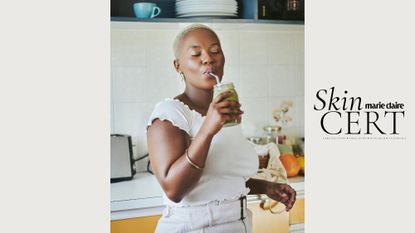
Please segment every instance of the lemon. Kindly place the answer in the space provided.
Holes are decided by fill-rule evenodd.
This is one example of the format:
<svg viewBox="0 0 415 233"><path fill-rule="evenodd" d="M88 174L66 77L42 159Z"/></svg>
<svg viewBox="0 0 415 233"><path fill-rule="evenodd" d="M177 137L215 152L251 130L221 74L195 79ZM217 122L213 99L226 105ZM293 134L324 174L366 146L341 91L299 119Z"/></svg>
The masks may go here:
<svg viewBox="0 0 415 233"><path fill-rule="evenodd" d="M297 157L297 160L300 166L300 169L304 175L305 173L305 160L304 156L299 156L301 157Z"/></svg>

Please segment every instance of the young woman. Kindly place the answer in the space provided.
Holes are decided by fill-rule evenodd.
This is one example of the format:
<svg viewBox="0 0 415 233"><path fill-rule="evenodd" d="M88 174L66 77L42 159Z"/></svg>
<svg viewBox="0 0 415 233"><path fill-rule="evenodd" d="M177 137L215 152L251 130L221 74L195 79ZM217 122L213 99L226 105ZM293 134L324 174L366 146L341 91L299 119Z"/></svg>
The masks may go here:
<svg viewBox="0 0 415 233"><path fill-rule="evenodd" d="M275 183L249 178L255 175L258 167L258 158L254 149L243 135L240 126L223 127L225 122L231 120L240 120L243 113L238 102L225 100L233 93L225 92L213 98L213 89L216 82L214 77L210 73L216 74L221 80L223 76L225 60L219 39L215 32L208 27L200 24L195 24L186 28L177 35L174 45L175 58L174 63L175 68L185 82L185 91L172 99L167 99L157 104L150 117L147 130L147 136L150 159L155 175L164 191L164 196L166 207L156 229L156 233L191 232L223 232L232 233L251 232L252 226L251 214L246 207L246 194L266 194L271 198L285 204L287 211L291 209L295 201L296 193L289 185Z"/></svg>

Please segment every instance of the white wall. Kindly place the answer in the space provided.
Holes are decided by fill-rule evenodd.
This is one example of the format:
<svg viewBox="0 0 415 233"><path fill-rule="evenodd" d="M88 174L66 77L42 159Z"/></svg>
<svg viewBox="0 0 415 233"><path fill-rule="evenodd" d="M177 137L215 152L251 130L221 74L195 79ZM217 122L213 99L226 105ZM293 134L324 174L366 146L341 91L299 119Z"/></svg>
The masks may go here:
<svg viewBox="0 0 415 233"><path fill-rule="evenodd" d="M259 136L263 135L262 126L275 123L271 115L272 109L278 107L281 101L287 99L292 100L294 105L289 114L293 119L284 129L286 133L296 136L304 136L304 25L246 24L207 24L216 31L220 38L226 59L224 80L233 81L238 92L244 113L242 123L243 132L247 136ZM175 96L183 91L184 86L174 69L172 45L176 33L187 24L179 23L141 23L111 22L111 133L131 134L133 140L135 156L141 156L147 152L145 128L149 116L155 104L162 99ZM141 171L143 163L139 167Z"/></svg>

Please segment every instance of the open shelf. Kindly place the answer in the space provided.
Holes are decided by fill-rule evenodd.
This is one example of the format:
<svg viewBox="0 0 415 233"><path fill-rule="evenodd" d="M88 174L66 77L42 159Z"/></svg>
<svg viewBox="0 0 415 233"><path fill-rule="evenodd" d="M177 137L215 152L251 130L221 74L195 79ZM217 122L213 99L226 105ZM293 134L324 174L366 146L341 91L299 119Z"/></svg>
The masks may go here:
<svg viewBox="0 0 415 233"><path fill-rule="evenodd" d="M238 4L238 13L237 17L233 18L200 17L184 18L176 18L175 5L176 0L146 0L146 2L151 2L157 4L162 9L161 13L158 17L150 19L140 19L135 17L132 8L133 3L138 2L135 0L111 0L111 21L122 22L141 22L164 23L185 23L200 22L223 23L244 23L267 24L291 24L304 25L304 11L302 7L300 12L303 16L286 14L282 11L286 0L236 0ZM304 0L299 0L301 6L304 6ZM264 17L260 15L264 14L265 14L264 9L269 17ZM273 13L275 17L271 17Z"/></svg>
<svg viewBox="0 0 415 233"><path fill-rule="evenodd" d="M301 20L281 20L251 19L247 19L233 18L225 19L204 17L196 18L161 18L145 19L141 19L133 17L111 17L111 21L118 22L142 22L165 23L196 23L200 22L201 23L205 22L216 23L239 23L274 24L294 24L303 25L305 21Z"/></svg>

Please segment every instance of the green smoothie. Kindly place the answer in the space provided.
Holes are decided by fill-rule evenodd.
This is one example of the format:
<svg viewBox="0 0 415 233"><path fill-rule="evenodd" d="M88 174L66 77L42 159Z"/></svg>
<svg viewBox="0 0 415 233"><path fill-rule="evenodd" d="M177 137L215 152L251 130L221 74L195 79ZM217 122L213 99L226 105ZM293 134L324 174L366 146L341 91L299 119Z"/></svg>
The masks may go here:
<svg viewBox="0 0 415 233"><path fill-rule="evenodd" d="M227 98L225 99L227 100L239 102L238 96L233 84L234 83L229 82L227 83L220 83L214 86L214 98L221 93L228 91L231 91L233 94ZM236 119L234 120L224 122L226 123L222 126L225 127L233 126L239 124L240 124L240 120Z"/></svg>

